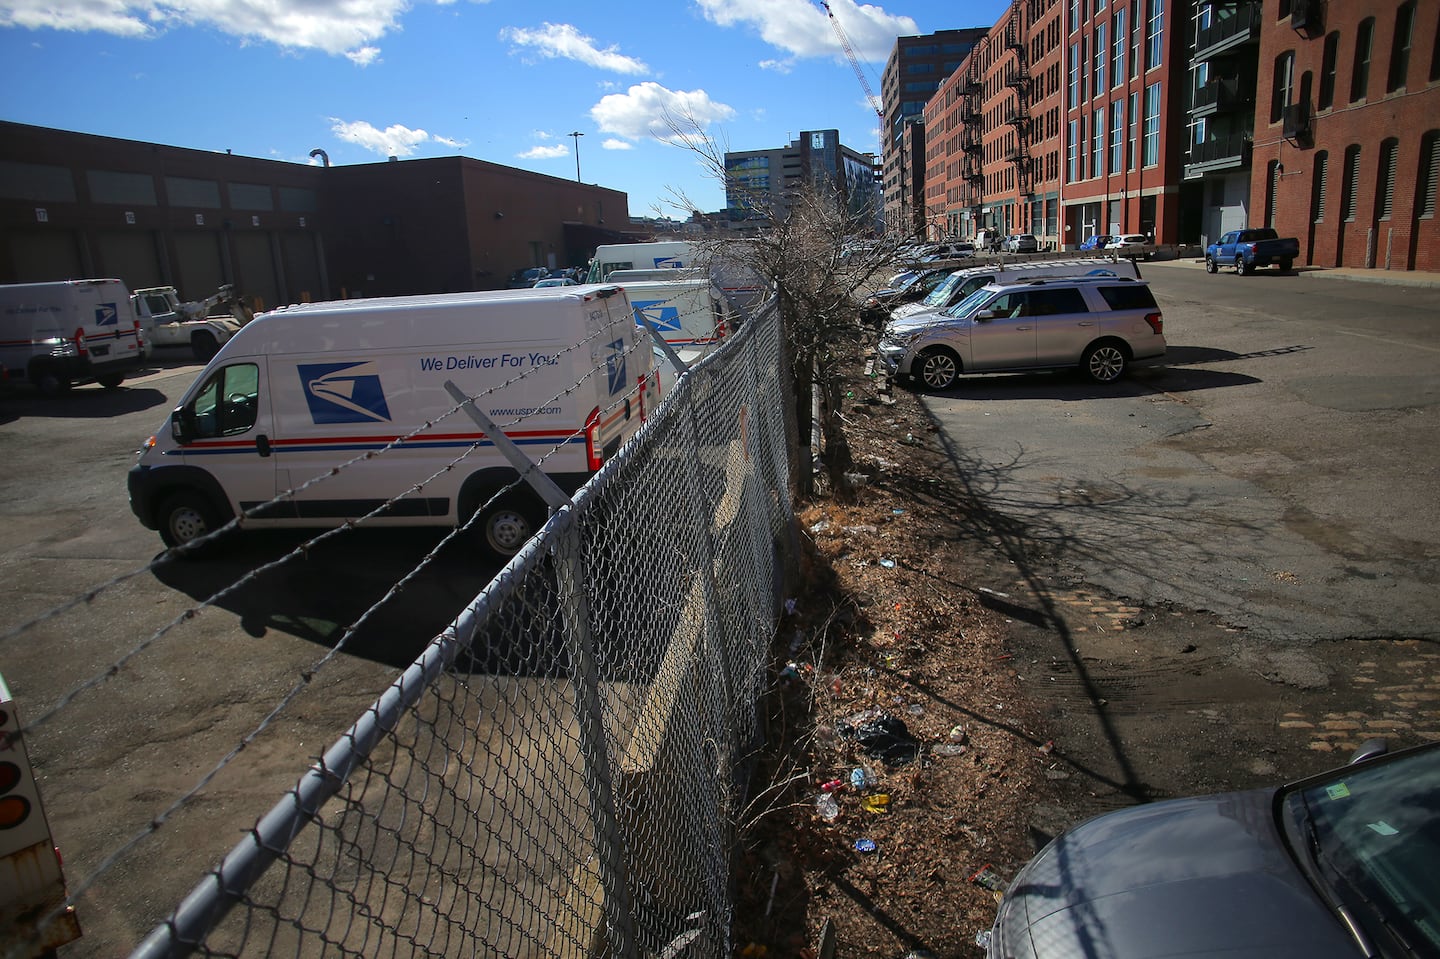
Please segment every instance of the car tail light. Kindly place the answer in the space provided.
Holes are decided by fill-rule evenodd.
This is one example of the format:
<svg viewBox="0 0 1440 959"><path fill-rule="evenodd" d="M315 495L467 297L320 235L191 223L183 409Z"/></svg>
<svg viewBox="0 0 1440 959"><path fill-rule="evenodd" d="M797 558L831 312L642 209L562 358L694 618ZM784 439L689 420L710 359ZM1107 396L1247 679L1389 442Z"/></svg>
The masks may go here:
<svg viewBox="0 0 1440 959"><path fill-rule="evenodd" d="M85 335L83 328L77 328L72 338L74 344L78 355L84 358L88 353Z"/></svg>
<svg viewBox="0 0 1440 959"><path fill-rule="evenodd" d="M1163 334L1163 316L1159 311L1145 315L1145 322L1151 327L1154 334Z"/></svg>
<svg viewBox="0 0 1440 959"><path fill-rule="evenodd" d="M603 464L603 448L600 441L600 408L596 407L590 413L586 420L584 429L586 446L587 466L590 471L598 471Z"/></svg>

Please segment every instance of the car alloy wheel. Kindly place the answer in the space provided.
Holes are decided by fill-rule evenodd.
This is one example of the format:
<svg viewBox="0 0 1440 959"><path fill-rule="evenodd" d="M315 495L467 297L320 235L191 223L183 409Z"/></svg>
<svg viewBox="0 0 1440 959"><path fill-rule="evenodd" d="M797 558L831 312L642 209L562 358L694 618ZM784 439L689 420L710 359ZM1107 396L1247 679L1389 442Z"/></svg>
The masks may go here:
<svg viewBox="0 0 1440 959"><path fill-rule="evenodd" d="M953 352L943 347L931 347L922 352L918 360L919 378L926 388L932 390L947 390L953 386L960 372L959 360Z"/></svg>
<svg viewBox="0 0 1440 959"><path fill-rule="evenodd" d="M1088 376L1097 383L1110 383L1120 378L1125 372L1127 361L1124 351L1118 346L1112 343L1101 343L1090 347L1084 356L1083 365Z"/></svg>

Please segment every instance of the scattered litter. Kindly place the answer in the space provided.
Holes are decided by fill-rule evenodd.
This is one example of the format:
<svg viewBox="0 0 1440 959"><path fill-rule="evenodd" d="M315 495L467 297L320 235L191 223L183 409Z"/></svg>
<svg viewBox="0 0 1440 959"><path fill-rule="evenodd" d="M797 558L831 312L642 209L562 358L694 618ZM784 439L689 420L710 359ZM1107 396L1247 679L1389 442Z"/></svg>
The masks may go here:
<svg viewBox="0 0 1440 959"><path fill-rule="evenodd" d="M992 864L987 864L970 877L970 882L996 893L1003 893L1007 883L994 868Z"/></svg>
<svg viewBox="0 0 1440 959"><path fill-rule="evenodd" d="M924 714L924 709L923 705L916 703L906 706L906 711L910 714L917 717Z"/></svg>
<svg viewBox="0 0 1440 959"><path fill-rule="evenodd" d="M885 793L876 793L863 797L861 805L866 811L877 814L884 814L889 812L890 802L890 796Z"/></svg>
<svg viewBox="0 0 1440 959"><path fill-rule="evenodd" d="M1002 598L1008 598L1010 594L985 587L978 587L978 591Z"/></svg>
<svg viewBox="0 0 1440 959"><path fill-rule="evenodd" d="M948 737L951 742L958 743L964 743L968 740L968 735L963 725L957 724L950 729Z"/></svg>
<svg viewBox="0 0 1440 959"><path fill-rule="evenodd" d="M830 527L830 522L827 520L821 520L809 526L809 531L812 533L817 533L822 532Z"/></svg>
<svg viewBox="0 0 1440 959"><path fill-rule="evenodd" d="M896 564L894 560L886 558L879 561L879 565L884 568L894 568Z"/></svg>
<svg viewBox="0 0 1440 959"><path fill-rule="evenodd" d="M804 644L805 636L804 630L796 629L790 645L790 651L795 652Z"/></svg>
<svg viewBox="0 0 1440 959"><path fill-rule="evenodd" d="M784 603L786 615L794 615L798 601L794 598L787 598Z"/></svg>
<svg viewBox="0 0 1440 959"><path fill-rule="evenodd" d="M842 532L851 535L866 533L878 533L878 527L870 524L862 524L842 527Z"/></svg>
<svg viewBox="0 0 1440 959"><path fill-rule="evenodd" d="M854 847L856 851L863 853L873 853L877 851L877 846L873 839L862 838L855 840Z"/></svg>
<svg viewBox="0 0 1440 959"><path fill-rule="evenodd" d="M933 755L948 756L953 756L960 755L966 752L967 748L965 745L957 743L944 743L933 746L930 751Z"/></svg>
<svg viewBox="0 0 1440 959"><path fill-rule="evenodd" d="M906 511L901 508L892 508L892 515L904 515Z"/></svg>
<svg viewBox="0 0 1440 959"><path fill-rule="evenodd" d="M840 724L839 731L842 737L854 739L866 754L892 765L900 765L914 760L919 755L920 743L909 732L903 721L882 712L871 719L861 722Z"/></svg>
<svg viewBox="0 0 1440 959"><path fill-rule="evenodd" d="M992 935L990 930L982 930L975 935L975 942L977 946L987 951L987 955L991 943Z"/></svg>
<svg viewBox="0 0 1440 959"><path fill-rule="evenodd" d="M834 822L838 817L840 812L838 803L834 795L830 793L823 793L816 798L816 809L821 818L828 822Z"/></svg>
<svg viewBox="0 0 1440 959"><path fill-rule="evenodd" d="M1038 752L1042 755L1049 755L1055 751L1055 744L1053 740L1050 740L1038 748Z"/></svg>
<svg viewBox="0 0 1440 959"><path fill-rule="evenodd" d="M839 779L833 779L821 785L822 792L833 793L844 789L845 785L843 781Z"/></svg>
<svg viewBox="0 0 1440 959"><path fill-rule="evenodd" d="M868 789L875 785L877 779L871 771L863 767L857 767L851 771L849 780L851 788L858 791Z"/></svg>

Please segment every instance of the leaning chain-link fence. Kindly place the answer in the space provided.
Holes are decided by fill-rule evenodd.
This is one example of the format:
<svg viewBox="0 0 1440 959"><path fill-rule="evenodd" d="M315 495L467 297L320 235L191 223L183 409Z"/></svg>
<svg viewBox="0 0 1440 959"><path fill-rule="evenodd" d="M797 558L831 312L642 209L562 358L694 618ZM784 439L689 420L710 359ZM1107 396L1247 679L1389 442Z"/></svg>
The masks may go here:
<svg viewBox="0 0 1440 959"><path fill-rule="evenodd" d="M135 956L727 956L730 952L729 858L748 754L759 738L758 710L792 526L784 411L789 407L779 311L771 303L685 376L643 428L381 696L137 950Z"/></svg>

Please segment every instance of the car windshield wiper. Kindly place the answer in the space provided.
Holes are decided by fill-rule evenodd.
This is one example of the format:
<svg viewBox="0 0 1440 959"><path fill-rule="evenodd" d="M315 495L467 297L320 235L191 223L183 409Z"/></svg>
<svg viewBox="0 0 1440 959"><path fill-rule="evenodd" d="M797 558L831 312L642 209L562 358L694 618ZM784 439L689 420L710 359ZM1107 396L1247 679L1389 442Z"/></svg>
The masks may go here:
<svg viewBox="0 0 1440 959"><path fill-rule="evenodd" d="M1363 905L1367 914L1388 932L1388 941L1393 943L1409 956L1419 956L1406 937L1396 929L1383 908L1365 893L1330 857L1321 844L1317 827L1302 797L1303 817L1302 822L1305 832L1305 852L1316 878L1328 880L1317 884L1322 888L1330 905L1356 942L1366 959L1375 959L1381 955L1345 901L1350 899ZM1339 889L1342 885L1347 895L1342 897Z"/></svg>

